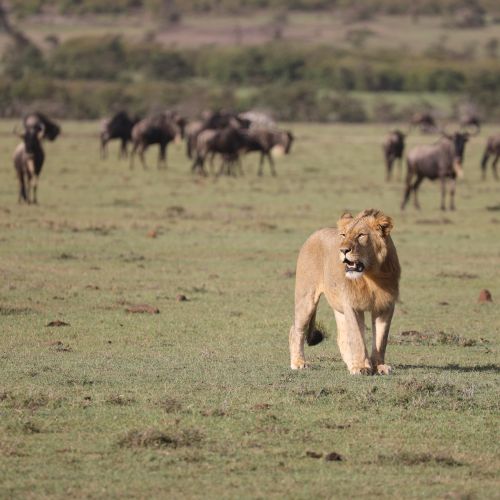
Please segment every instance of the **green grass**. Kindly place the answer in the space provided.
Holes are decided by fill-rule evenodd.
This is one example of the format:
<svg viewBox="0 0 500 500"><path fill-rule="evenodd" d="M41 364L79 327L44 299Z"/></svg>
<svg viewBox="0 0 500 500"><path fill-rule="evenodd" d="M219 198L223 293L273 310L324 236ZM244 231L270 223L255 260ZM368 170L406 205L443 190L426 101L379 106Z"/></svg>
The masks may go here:
<svg viewBox="0 0 500 500"><path fill-rule="evenodd" d="M498 362L500 279L498 244L499 212L486 209L499 204L499 183L480 181L479 160L486 132L471 141L466 152L466 178L458 186L456 213L439 212L439 187L428 182L421 185L421 211L399 212L402 183L385 184L380 145L384 127L292 125L297 141L290 156L278 160L278 178L256 176L257 156L246 157L244 178L214 180L191 177L183 148L170 147L168 171L129 169L127 163L116 160L116 144L105 162L98 160L97 123L63 123L64 136L46 146L47 160L40 182L39 206L17 206L17 186L9 156L15 145L11 123L0 122L0 143L4 158L0 184L0 497L101 498L374 498L493 498L498 496ZM344 209L381 208L395 219L394 237L402 265L401 299L392 326L388 356L395 373L388 377L355 377L349 376L336 347L333 314L323 302L317 317L330 332L330 339L306 352L313 369L298 373L289 370L287 337L293 310L293 271L299 247L313 230L334 223ZM124 311L128 303L158 306L160 314L132 314ZM494 303L477 304L480 289L490 289ZM430 142L434 138L413 134L409 143ZM329 452L340 453L342 461L324 460ZM70 326L46 327L57 319ZM154 165L156 151L147 158ZM182 293L188 301L175 300Z"/></svg>

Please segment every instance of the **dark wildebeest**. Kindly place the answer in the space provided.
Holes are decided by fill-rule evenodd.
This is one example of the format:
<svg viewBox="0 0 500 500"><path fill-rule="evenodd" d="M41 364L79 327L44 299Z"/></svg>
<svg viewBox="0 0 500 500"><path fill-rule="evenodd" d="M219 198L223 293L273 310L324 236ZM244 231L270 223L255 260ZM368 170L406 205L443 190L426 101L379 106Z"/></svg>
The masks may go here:
<svg viewBox="0 0 500 500"><path fill-rule="evenodd" d="M246 140L245 148L245 152L251 152L256 151L260 152L260 158L258 175L262 177L263 171L264 159L267 158L269 163L272 175L276 176L273 157L271 153L274 148L280 149L281 153L287 154L290 152L294 136L290 131L284 131L276 129L253 128L243 133Z"/></svg>
<svg viewBox="0 0 500 500"><path fill-rule="evenodd" d="M15 168L19 183L19 204L23 201L30 203L37 203L37 193L38 179L41 172L45 157L41 142L45 132L43 124L35 124L37 125L27 127L23 134L20 135L22 142L16 147L13 158ZM31 189L33 193L32 198L30 194Z"/></svg>
<svg viewBox="0 0 500 500"><path fill-rule="evenodd" d="M495 179L498 180L497 164L500 157L500 133L491 136L488 138L485 150L482 157L481 163L482 175L482 179L485 180L488 161L490 155L495 155L492 164L492 169Z"/></svg>
<svg viewBox="0 0 500 500"><path fill-rule="evenodd" d="M438 130L434 116L429 112L415 112L410 121L410 130L414 127L418 127L422 133L434 133Z"/></svg>
<svg viewBox="0 0 500 500"><path fill-rule="evenodd" d="M456 132L451 135L446 134L436 143L432 145L425 145L417 146L411 149L407 156L407 171L406 186L401 208L403 211L408 201L411 193L413 190L415 207L419 209L420 207L417 196L417 190L424 178L434 180L439 178L441 182L441 209L445 210L446 183L449 182L450 186L450 209L455 210L454 200L456 181L456 176L461 177L463 173L462 165L465 146L470 134L466 132ZM415 176L416 180L412 182Z"/></svg>
<svg viewBox="0 0 500 500"><path fill-rule="evenodd" d="M23 125L25 130L35 127L39 129L43 128L44 134L42 139L47 139L53 142L61 132L61 127L56 123L44 114L40 112L34 112L25 116L23 120Z"/></svg>
<svg viewBox="0 0 500 500"><path fill-rule="evenodd" d="M134 157L137 150L143 167L147 168L144 155L146 149L153 144L159 144L158 169L163 164L166 169L166 150L168 143L172 141L179 142L183 132L181 127L176 123L182 119L176 119L166 113L161 113L156 115L147 117L137 123L132 130L132 140L133 146L130 163L130 168L134 167Z"/></svg>
<svg viewBox="0 0 500 500"><path fill-rule="evenodd" d="M399 130L392 130L383 143L383 149L386 166L386 181L390 181L392 174L392 170L394 162L399 159L399 178L401 175L403 154L405 145L405 134Z"/></svg>
<svg viewBox="0 0 500 500"><path fill-rule="evenodd" d="M197 172L206 175L204 164L209 154L210 155L220 154L224 160L218 173L220 176L226 169L226 173L233 173L231 168L235 163L239 163L239 153L245 150L247 143L247 139L242 130L231 126L220 130L204 130L198 135L196 143L196 157L192 166L192 172Z"/></svg>
<svg viewBox="0 0 500 500"><path fill-rule="evenodd" d="M221 130L228 127L244 129L248 129L251 123L249 119L243 117L232 112L224 110L219 110L217 111L206 111L202 114L204 119L191 122L186 126L186 150L188 158L192 160L195 151L198 135L205 130Z"/></svg>
<svg viewBox="0 0 500 500"><path fill-rule="evenodd" d="M131 139L132 130L134 126L139 120L139 118L131 118L126 111L120 111L111 118L103 121L102 129L100 134L101 148L101 158L106 158L107 154L107 145L110 140L116 139L120 140L119 158L128 156L127 147L128 143Z"/></svg>

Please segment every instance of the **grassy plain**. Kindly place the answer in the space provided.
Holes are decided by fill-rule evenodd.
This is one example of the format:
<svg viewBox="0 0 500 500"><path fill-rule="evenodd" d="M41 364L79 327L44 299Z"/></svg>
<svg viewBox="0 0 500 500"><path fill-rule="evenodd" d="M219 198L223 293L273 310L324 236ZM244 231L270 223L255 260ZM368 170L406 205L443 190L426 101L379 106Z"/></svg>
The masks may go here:
<svg viewBox="0 0 500 500"><path fill-rule="evenodd" d="M290 157L279 159L277 178L256 176L257 156L246 157L243 178L192 178L183 148L170 147L168 171L157 171L152 151L148 172L116 159L115 145L107 161L99 160L96 136L98 123L64 123L64 136L46 146L47 161L41 177L38 207L17 205L17 188L10 157L16 140L9 135L13 123L0 122L0 228L0 498L498 498L498 450L500 253L498 248L500 183L480 181L479 160L487 130L467 147L464 178L458 187L456 213L439 212L439 187L425 182L421 188L421 211L399 212L402 182L384 183L380 144L385 128L372 126L292 125L297 141ZM395 315L387 356L395 371L390 377L349 377L336 348L333 315L323 302L318 317L330 330L330 339L306 353L313 368L299 373L289 371L287 337L293 310L293 272L298 249L311 231L334 223L344 209L356 210L379 207L395 218L394 237L402 265L401 301ZM146 303L159 308L159 315L125 313L127 303ZM490 289L494 303L477 304L480 289ZM432 141L429 137L413 135L409 144ZM330 451L342 455L343 461L324 460ZM69 326L47 327L54 320L65 321ZM175 300L182 293L188 301Z"/></svg>

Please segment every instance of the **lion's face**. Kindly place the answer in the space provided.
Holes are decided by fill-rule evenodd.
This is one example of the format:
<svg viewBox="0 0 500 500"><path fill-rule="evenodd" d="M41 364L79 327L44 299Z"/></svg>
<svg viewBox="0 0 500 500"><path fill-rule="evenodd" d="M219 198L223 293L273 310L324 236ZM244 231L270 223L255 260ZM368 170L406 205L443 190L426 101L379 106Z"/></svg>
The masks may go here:
<svg viewBox="0 0 500 500"><path fill-rule="evenodd" d="M339 257L345 268L345 276L349 279L359 279L365 272L376 271L384 261L387 255L387 249L386 240L392 228L392 220L380 212L370 209L362 212L355 217L348 213L343 215L337 224L339 232Z"/></svg>

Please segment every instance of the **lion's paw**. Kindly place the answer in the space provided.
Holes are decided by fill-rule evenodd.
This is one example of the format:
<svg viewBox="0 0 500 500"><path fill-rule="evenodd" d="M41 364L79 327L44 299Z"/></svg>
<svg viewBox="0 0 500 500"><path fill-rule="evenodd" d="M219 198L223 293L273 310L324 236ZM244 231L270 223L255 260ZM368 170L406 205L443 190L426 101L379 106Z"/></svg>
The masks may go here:
<svg viewBox="0 0 500 500"><path fill-rule="evenodd" d="M305 360L301 359L298 359L291 362L291 369L294 370L299 370L307 368L307 366Z"/></svg>
<svg viewBox="0 0 500 500"><path fill-rule="evenodd" d="M371 375L373 374L373 370L369 367L368 367L362 366L364 367L354 367L349 370L350 374L355 375Z"/></svg>
<svg viewBox="0 0 500 500"><path fill-rule="evenodd" d="M384 364L380 364L376 366L377 374L382 375L388 375L391 373L392 369L393 368L389 365Z"/></svg>

